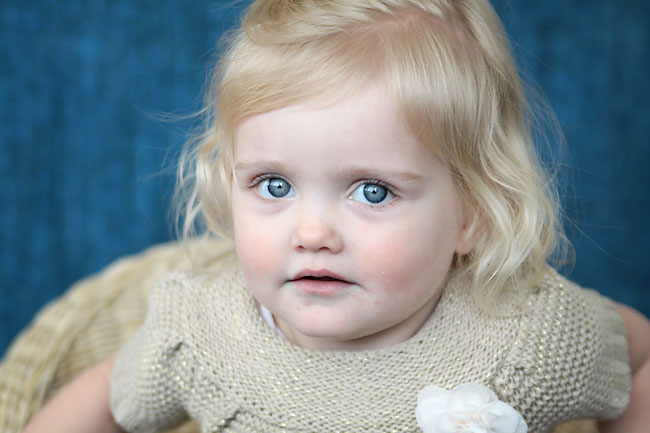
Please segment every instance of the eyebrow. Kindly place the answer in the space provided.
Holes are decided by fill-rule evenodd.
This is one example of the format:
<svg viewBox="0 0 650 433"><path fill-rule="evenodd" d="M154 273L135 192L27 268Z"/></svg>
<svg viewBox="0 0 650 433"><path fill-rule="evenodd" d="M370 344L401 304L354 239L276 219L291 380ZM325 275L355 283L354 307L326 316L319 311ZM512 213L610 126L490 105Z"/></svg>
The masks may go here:
<svg viewBox="0 0 650 433"><path fill-rule="evenodd" d="M234 171L242 171L257 170L261 169L274 171L272 170L282 171L285 169L285 165L282 161L276 160L261 160L257 161L253 160L251 161L242 161L237 163L234 167Z"/></svg>
<svg viewBox="0 0 650 433"><path fill-rule="evenodd" d="M358 166L347 166L337 172L342 176L362 178L387 177L407 181L416 181L421 179L422 175L406 170L396 170L389 168Z"/></svg>
<svg viewBox="0 0 650 433"><path fill-rule="evenodd" d="M359 166L352 165L344 167L336 171L336 174L341 177L360 178L366 178L385 177L407 181L416 181L422 179L423 176L414 172L406 170L395 170L390 168ZM286 170L286 166L282 161L274 160L261 160L257 161L254 160L250 161L242 161L237 163L234 168L235 171L261 170L278 171L282 172Z"/></svg>

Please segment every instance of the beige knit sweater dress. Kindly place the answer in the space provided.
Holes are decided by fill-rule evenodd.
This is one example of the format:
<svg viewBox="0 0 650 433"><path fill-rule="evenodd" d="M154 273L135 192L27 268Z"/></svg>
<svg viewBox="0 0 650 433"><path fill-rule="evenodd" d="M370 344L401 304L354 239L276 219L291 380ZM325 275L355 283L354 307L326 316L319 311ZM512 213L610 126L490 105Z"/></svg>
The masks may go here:
<svg viewBox="0 0 650 433"><path fill-rule="evenodd" d="M170 275L152 292L146 322L119 354L111 382L111 405L115 418L127 432L148 432L170 427L189 417L198 421L203 432L252 432L259 433L294 432L351 432L355 433L418 432L415 414L417 393L428 384L448 388L470 381L486 385L523 415L531 433L547 432L558 422L573 418L613 418L622 412L629 398L629 371L623 324L611 301L592 291L581 289L549 269L538 287L502 297L498 316L485 314L469 296L461 279L452 277L432 315L415 336L393 347L361 352L318 352L297 347L272 330L264 321L238 270L218 274L182 272Z"/></svg>

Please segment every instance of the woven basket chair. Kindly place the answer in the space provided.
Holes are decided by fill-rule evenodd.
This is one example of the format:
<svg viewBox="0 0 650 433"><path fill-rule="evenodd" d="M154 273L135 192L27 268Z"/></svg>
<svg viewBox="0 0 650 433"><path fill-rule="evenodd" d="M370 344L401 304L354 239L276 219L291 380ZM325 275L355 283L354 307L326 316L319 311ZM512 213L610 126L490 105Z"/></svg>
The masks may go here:
<svg viewBox="0 0 650 433"><path fill-rule="evenodd" d="M139 254L118 260L99 273L75 284L62 296L43 309L28 328L19 335L8 350L0 366L0 433L19 433L32 415L36 412L62 387L86 368L97 363L118 350L142 322L146 309L148 289L163 275L173 270L195 267L223 268L234 264L231 242L205 239L184 244L170 243L153 247ZM579 421L565 424L557 428L553 433L598 433L592 421ZM180 433L196 433L200 428L191 421L169 432Z"/></svg>

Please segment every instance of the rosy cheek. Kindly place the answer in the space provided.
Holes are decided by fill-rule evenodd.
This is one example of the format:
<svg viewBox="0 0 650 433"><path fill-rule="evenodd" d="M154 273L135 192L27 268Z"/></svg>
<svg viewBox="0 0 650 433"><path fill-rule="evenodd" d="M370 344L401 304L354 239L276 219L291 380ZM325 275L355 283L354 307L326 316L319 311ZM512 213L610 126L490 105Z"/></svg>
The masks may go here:
<svg viewBox="0 0 650 433"><path fill-rule="evenodd" d="M277 248L277 243L274 239L273 234L269 232L266 227L257 223L249 221L240 221L240 224L236 225L235 230L235 239L240 265L246 274L260 276L267 275L279 265L280 259Z"/></svg>
<svg viewBox="0 0 650 433"><path fill-rule="evenodd" d="M422 230L423 225L415 225L407 224L404 229L394 230L390 233L385 232L380 236L366 237L364 260L362 265L365 275L376 275L377 287L382 287L385 291L398 294L403 293L405 289L429 288L443 281L448 271L453 253L453 247L449 237L439 232Z"/></svg>
<svg viewBox="0 0 650 433"><path fill-rule="evenodd" d="M408 281L411 273L412 265L409 263L412 258L412 249L409 245L409 239L405 239L401 236L389 237L382 236L374 239L369 237L367 244L365 258L362 262L363 275L373 275L384 289L391 292L397 292L403 289L404 282Z"/></svg>

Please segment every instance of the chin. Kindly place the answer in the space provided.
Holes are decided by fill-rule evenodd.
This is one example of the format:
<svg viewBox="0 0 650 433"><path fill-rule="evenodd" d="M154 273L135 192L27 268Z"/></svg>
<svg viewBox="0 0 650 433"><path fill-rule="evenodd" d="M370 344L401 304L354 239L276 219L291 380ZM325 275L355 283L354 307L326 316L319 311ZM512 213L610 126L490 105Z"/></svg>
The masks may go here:
<svg viewBox="0 0 650 433"><path fill-rule="evenodd" d="M353 333L348 330L329 327L317 326L308 326L303 328L294 327L295 330L303 335L313 338L317 338L326 340L341 341L351 340L357 338L356 334Z"/></svg>
<svg viewBox="0 0 650 433"><path fill-rule="evenodd" d="M304 321L300 320L288 321L284 321L288 326L295 331L307 337L336 341L345 341L352 340L363 337L364 333L360 330L353 327L348 326L339 319L333 318L329 320L320 320L308 317Z"/></svg>

